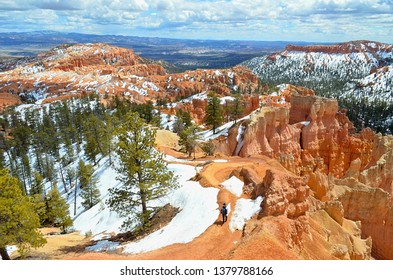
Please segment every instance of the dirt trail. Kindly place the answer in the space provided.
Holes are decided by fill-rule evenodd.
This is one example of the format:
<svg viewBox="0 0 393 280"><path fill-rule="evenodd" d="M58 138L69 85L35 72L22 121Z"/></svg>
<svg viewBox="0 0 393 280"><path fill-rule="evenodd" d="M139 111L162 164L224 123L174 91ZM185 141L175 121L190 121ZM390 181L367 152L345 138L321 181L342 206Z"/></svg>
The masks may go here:
<svg viewBox="0 0 393 280"><path fill-rule="evenodd" d="M230 211L227 223L222 224L221 216L218 208L216 222L209 227L205 232L190 242L185 244L173 244L169 246L149 252L137 254L124 254L120 252L112 252L108 253L104 252L87 252L81 249L90 244L88 239L80 238L77 243L75 236L71 234L71 238L75 244L74 246L55 248L51 247L52 252L45 252L45 246L40 253L45 254L48 258L61 259L70 259L97 260L106 259L110 260L123 259L148 260L168 259L173 260L178 259L189 260L194 259L198 260L221 259L230 259L234 256L233 251L242 239L242 232L237 230L232 233L229 228L229 224L232 214ZM235 209L237 197L226 190L219 187L220 183L229 178L230 174L235 170L239 170L243 167L247 167L253 169L263 177L266 170L273 167L274 162L270 162L267 158L262 157L254 160L237 158L224 163L215 163L207 165L200 174L201 178L200 182L204 186L212 186L220 189L217 198L217 203L221 206L223 202L231 204L232 211ZM54 239L50 244L54 243L56 237L50 237ZM64 242L59 244L65 245ZM241 197L248 197L244 195Z"/></svg>
<svg viewBox="0 0 393 280"><path fill-rule="evenodd" d="M202 234L189 243L181 244L178 243L149 252L137 254L121 254L94 252L84 253L77 252L73 254L64 256L65 259L124 259L147 260L169 259L174 260L180 259L185 260L190 260L194 259L198 260L207 259L227 259L231 257L231 252L240 240L242 236L242 232L240 231L231 232L229 228L229 224L232 214L230 211L227 222L223 224L219 209L218 207L216 221ZM231 209L233 210L236 204L237 197L226 190L222 189L221 188L217 196L217 202L221 207L222 203L231 204Z"/></svg>

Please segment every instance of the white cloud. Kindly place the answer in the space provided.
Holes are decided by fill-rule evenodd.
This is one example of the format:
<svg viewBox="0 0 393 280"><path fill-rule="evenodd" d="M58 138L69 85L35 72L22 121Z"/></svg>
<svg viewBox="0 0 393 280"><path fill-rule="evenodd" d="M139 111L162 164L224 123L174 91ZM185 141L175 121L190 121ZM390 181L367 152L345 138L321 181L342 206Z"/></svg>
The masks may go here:
<svg viewBox="0 0 393 280"><path fill-rule="evenodd" d="M208 1L174 0L34 0L18 1L0 0L0 25L4 31L9 25L18 28L25 22L24 30L44 29L65 30L81 32L88 29L95 33L103 32L117 34L144 35L152 35L184 37L243 39L258 39L289 40L294 38L300 40L333 40L357 37L361 39L378 39L389 42L393 29L393 4L391 0L277 0L256 0L252 1L242 0L212 0ZM22 23L12 22L17 20L22 20ZM376 25L383 29L377 30Z"/></svg>

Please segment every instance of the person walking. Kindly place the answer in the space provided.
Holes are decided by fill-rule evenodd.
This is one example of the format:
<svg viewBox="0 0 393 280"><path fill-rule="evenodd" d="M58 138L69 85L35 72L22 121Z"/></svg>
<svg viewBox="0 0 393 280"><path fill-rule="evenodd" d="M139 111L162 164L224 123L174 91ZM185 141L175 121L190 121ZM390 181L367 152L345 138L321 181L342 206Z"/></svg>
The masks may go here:
<svg viewBox="0 0 393 280"><path fill-rule="evenodd" d="M222 221L223 225L227 220L227 213L228 213L226 204L224 202L223 205L221 209Z"/></svg>

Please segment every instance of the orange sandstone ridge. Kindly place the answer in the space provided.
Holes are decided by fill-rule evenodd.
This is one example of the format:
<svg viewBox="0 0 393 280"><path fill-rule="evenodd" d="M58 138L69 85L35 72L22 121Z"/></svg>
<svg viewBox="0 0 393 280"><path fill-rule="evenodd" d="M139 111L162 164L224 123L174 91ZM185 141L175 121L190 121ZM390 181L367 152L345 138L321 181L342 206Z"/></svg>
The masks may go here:
<svg viewBox="0 0 393 280"><path fill-rule="evenodd" d="M324 258L361 259L374 257L380 259L393 259L393 247L390 241L393 236L393 136L383 136L365 128L357 134L343 111L340 111L336 100L309 95L309 92L296 91L294 95L284 97L289 101L285 106L274 106L264 107L250 118L240 122L230 130L226 141L217 142L218 150L222 153L232 156L237 149L239 157L250 158L261 155L277 160L288 172L279 172L273 168L264 175L263 181L254 185L254 195L263 195L262 210L258 218L246 227L246 232L264 243L267 228L276 232L275 238L281 239L292 248L296 248L297 256L303 258ZM321 230L327 232L325 237L311 238ZM239 130L243 125L241 137L242 147L238 149ZM244 248L250 249L255 239L250 238ZM333 231L338 235L333 238L339 243L331 244ZM318 248L316 252L311 245L312 240ZM315 256L320 248L319 257ZM328 247L330 253L326 255Z"/></svg>
<svg viewBox="0 0 393 280"><path fill-rule="evenodd" d="M30 59L8 68L0 73L0 94L12 96L16 99L28 99L32 97L40 99L44 103L95 93L104 98L110 98L114 96L124 97L136 102L144 102L148 100L165 99L172 101L182 99L201 92L215 91L219 96L227 96L236 88L244 90L255 90L258 83L257 77L247 68L238 66L230 69L212 70L198 70L181 73L168 73L162 65L154 63L137 55L131 50L103 44L78 44L76 45L65 45L39 55L34 59ZM195 119L202 120L205 106L197 102L188 107ZM5 107L16 103L3 101L1 105ZM252 107L248 111L256 109Z"/></svg>

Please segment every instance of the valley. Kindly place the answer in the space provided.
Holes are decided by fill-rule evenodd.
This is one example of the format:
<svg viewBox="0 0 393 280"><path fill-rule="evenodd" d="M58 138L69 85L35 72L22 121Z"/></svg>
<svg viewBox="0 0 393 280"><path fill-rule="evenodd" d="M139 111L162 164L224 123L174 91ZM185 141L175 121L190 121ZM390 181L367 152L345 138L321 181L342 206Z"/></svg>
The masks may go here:
<svg viewBox="0 0 393 280"><path fill-rule="evenodd" d="M196 69L173 73L167 63L146 58L133 50L103 43L69 44L57 46L34 57L0 63L1 129L0 147L3 151L2 163L19 182L27 197L32 194L39 172L42 177L43 195L44 202L50 190L57 189L66 203L68 214L73 223L64 234L45 235L48 243L41 248L32 248L24 257L30 259L237 259L368 260L393 258L393 248L390 241L393 234L393 137L391 133L391 73L392 45L360 43L347 45L319 47L288 46L284 52L217 69ZM118 170L120 129L130 115L139 117L148 131L155 131L155 149L167 167L166 174L174 174L179 185L162 197L152 199L149 205L158 209L168 204L177 209L177 213L152 233L127 239L120 238L125 232L134 237L137 225L126 231L119 229L125 219L110 208L107 202L116 187L123 186ZM357 107L342 107L343 102L351 100L350 92L355 100L361 94L368 97L366 109L374 105L370 100L384 101L383 110L374 115L364 108L360 117L366 127L358 127L349 117ZM95 175L98 201L86 208L80 168L84 164L90 166ZM328 90L322 98L318 85L334 84L335 80L351 90L340 96ZM219 209L224 202L229 205L228 223L222 224ZM12 258L20 258L14 247L8 247ZM47 217L41 216L47 227L53 223Z"/></svg>

